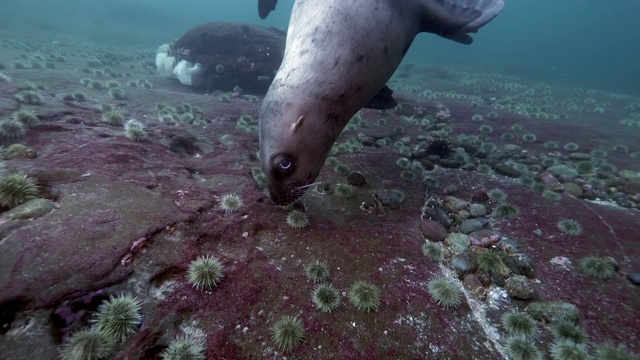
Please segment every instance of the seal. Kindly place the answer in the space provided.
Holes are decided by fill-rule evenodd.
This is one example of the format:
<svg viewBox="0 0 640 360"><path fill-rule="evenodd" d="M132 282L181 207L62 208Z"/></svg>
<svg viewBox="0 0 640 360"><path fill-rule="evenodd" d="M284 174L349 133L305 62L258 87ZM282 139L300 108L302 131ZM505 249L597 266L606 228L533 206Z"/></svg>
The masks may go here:
<svg viewBox="0 0 640 360"><path fill-rule="evenodd" d="M283 61L268 90L261 107L259 119L260 158L271 198L277 205L286 205L304 194L307 187L315 181L334 143L353 115L363 107L383 109L393 107L396 103L391 97L392 91L385 85L397 68L418 33L429 32L465 44L469 44L473 41L469 35L490 21L505 7L502 0L295 0L288 29ZM259 0L259 15L264 18L275 8L277 0Z"/></svg>

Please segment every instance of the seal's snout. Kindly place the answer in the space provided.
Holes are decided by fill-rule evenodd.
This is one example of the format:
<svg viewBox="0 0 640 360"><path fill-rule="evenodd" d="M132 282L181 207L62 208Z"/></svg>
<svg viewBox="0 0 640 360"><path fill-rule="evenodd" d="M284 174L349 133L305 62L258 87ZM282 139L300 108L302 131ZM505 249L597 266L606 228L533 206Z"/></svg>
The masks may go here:
<svg viewBox="0 0 640 360"><path fill-rule="evenodd" d="M306 187L291 186L277 186L281 184L271 184L269 187L269 191L270 197L275 204L280 206L284 206L288 205L292 203L299 198L305 193Z"/></svg>

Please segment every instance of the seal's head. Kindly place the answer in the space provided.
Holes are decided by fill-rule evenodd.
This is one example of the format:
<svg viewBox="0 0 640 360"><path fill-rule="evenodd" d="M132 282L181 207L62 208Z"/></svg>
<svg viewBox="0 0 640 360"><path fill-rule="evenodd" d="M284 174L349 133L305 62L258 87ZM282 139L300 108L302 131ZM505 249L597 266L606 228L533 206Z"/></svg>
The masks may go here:
<svg viewBox="0 0 640 360"><path fill-rule="evenodd" d="M314 119L318 114L304 114L298 111L292 111L288 114L278 115L278 120L273 119L269 121L264 108L261 114L260 135L260 153L262 168L267 180L267 185L271 199L278 205L288 205L304 194L309 185L313 183L318 175L335 140L338 136L341 129L323 126L327 122ZM284 127L274 127L281 124L285 123Z"/></svg>

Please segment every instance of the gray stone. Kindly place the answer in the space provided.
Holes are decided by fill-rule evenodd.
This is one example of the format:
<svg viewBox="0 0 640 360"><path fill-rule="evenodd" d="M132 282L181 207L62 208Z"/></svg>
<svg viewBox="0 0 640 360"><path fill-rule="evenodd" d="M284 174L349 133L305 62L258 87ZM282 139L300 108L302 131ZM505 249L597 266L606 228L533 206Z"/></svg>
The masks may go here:
<svg viewBox="0 0 640 360"><path fill-rule="evenodd" d="M564 319L577 322L580 317L580 313L576 306L570 303L564 302L545 302L535 302L528 305L525 310L527 314L528 314L536 320L548 323L553 323Z"/></svg>
<svg viewBox="0 0 640 360"><path fill-rule="evenodd" d="M591 155L587 153L576 152L569 154L569 158L572 160L581 161L589 160L591 159Z"/></svg>
<svg viewBox="0 0 640 360"><path fill-rule="evenodd" d="M512 153L520 152L523 149L519 146L514 144L506 144L503 148L504 150L509 152Z"/></svg>
<svg viewBox="0 0 640 360"><path fill-rule="evenodd" d="M41 217L46 214L53 210L55 207L54 203L47 199L37 198L28 201L6 212L1 215L2 218L15 219L29 219Z"/></svg>
<svg viewBox="0 0 640 360"><path fill-rule="evenodd" d="M473 219L468 219L462 222L460 226L460 231L465 234L467 234L483 229L487 222L487 220L483 218L475 218Z"/></svg>
<svg viewBox="0 0 640 360"><path fill-rule="evenodd" d="M633 284L637 285L640 285L640 273L634 272L636 273L629 273L628 272L627 277Z"/></svg>
<svg viewBox="0 0 640 360"><path fill-rule="evenodd" d="M556 176L567 176L573 178L577 177L578 176L578 172L574 169L566 165L556 165L547 169L550 173Z"/></svg>
<svg viewBox="0 0 640 360"><path fill-rule="evenodd" d="M394 209L399 207L403 199L401 194L395 191L384 189L378 189L376 192L376 196L377 198L383 206L388 207Z"/></svg>
<svg viewBox="0 0 640 360"><path fill-rule="evenodd" d="M455 271L458 277L460 278L469 273L474 272L477 266L471 255L467 252L463 252L463 253L453 256L450 264L450 268Z"/></svg>
<svg viewBox="0 0 640 360"><path fill-rule="evenodd" d="M534 276L535 265L532 259L526 255L522 254L513 254L505 257L505 263L514 274L521 275L525 276L530 278Z"/></svg>
<svg viewBox="0 0 640 360"><path fill-rule="evenodd" d="M470 205L469 212L473 217L478 217L485 216L487 213L486 207L482 204L479 204L475 203Z"/></svg>
<svg viewBox="0 0 640 360"><path fill-rule="evenodd" d="M482 301L486 299L487 292L483 285L475 274L466 274L463 279L463 284L466 289L476 298Z"/></svg>
<svg viewBox="0 0 640 360"><path fill-rule="evenodd" d="M445 196L444 199L444 203L445 207L451 211L456 212L465 209L470 205L467 201L457 198L453 196Z"/></svg>
<svg viewBox="0 0 640 360"><path fill-rule="evenodd" d="M494 170L498 173L507 176L516 178L521 176L521 172L517 170L511 166L503 163L499 163L494 166Z"/></svg>
<svg viewBox="0 0 640 360"><path fill-rule="evenodd" d="M442 159L439 161L439 165L446 168L458 168L464 164L460 161L455 160L451 159Z"/></svg>
<svg viewBox="0 0 640 360"><path fill-rule="evenodd" d="M453 253L458 254L464 252L470 245L470 241L469 237L465 234L459 233L452 233L447 236L445 240L445 244L450 248Z"/></svg>
<svg viewBox="0 0 640 360"><path fill-rule="evenodd" d="M524 276L520 275L515 275L505 280L505 288L510 296L515 299L525 300L529 300L533 298L534 291L528 278Z"/></svg>

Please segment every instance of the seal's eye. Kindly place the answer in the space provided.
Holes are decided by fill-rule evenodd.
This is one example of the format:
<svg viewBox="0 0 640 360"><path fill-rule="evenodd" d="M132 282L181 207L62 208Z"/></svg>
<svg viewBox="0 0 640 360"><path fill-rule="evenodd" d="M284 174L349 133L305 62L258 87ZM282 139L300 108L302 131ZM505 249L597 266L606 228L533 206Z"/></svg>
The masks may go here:
<svg viewBox="0 0 640 360"><path fill-rule="evenodd" d="M290 172L293 168L294 167L293 160L288 156L282 155L277 157L274 161L274 163L276 167L280 172L285 173Z"/></svg>

